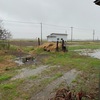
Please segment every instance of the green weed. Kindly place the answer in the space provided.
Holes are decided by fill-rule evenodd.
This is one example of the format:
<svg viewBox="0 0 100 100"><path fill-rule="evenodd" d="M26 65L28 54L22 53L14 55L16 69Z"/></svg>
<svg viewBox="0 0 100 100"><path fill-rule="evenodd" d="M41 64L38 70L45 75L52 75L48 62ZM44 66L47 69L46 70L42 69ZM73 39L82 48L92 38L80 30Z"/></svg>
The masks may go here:
<svg viewBox="0 0 100 100"><path fill-rule="evenodd" d="M33 80L39 78L38 76L30 76L29 79Z"/></svg>
<svg viewBox="0 0 100 100"><path fill-rule="evenodd" d="M52 76L54 77L48 78L42 81L42 84L45 85L46 85L60 77L64 75L61 73L57 73L54 75Z"/></svg>
<svg viewBox="0 0 100 100"><path fill-rule="evenodd" d="M5 90L9 89L13 89L17 86L13 84L1 84L0 87L1 89L5 89Z"/></svg>
<svg viewBox="0 0 100 100"><path fill-rule="evenodd" d="M10 79L12 76L10 75L1 75L0 78L0 82Z"/></svg>

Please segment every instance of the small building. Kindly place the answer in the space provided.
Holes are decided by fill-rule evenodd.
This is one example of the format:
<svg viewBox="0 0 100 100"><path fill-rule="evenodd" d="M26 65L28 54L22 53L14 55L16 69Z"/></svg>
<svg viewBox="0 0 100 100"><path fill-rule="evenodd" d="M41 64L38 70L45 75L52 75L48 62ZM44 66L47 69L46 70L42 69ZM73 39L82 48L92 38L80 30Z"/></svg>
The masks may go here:
<svg viewBox="0 0 100 100"><path fill-rule="evenodd" d="M51 33L51 34L47 36L48 43L49 42L55 42L58 41L56 40L61 41L62 38L64 41L67 41L67 34L55 33Z"/></svg>
<svg viewBox="0 0 100 100"><path fill-rule="evenodd" d="M95 4L100 6L100 0L95 0L94 2Z"/></svg>

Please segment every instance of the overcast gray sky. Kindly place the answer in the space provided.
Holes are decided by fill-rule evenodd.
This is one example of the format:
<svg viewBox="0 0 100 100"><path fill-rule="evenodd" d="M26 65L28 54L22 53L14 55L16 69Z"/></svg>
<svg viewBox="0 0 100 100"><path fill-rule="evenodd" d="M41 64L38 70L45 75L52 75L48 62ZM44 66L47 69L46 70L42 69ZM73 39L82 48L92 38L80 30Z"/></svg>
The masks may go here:
<svg viewBox="0 0 100 100"><path fill-rule="evenodd" d="M21 23L13 22L3 21L4 25L4 27L11 31L13 38L31 38L37 39L35 38L40 37L40 25L39 23L43 22L43 38L46 38L46 36L53 32L60 33L65 33L66 30L69 36L68 37L70 40L70 33L71 35L70 28L71 27L75 27L73 30L73 38L76 39L92 39L93 35L93 29L95 29L95 39L100 39L100 21L99 23L100 15L100 7L94 4L93 1L95 0L0 0L0 19L3 20L15 21L28 22L36 23L38 24L25 23ZM66 26L64 27L57 27L59 26ZM57 25L58 26L53 26L53 25Z"/></svg>

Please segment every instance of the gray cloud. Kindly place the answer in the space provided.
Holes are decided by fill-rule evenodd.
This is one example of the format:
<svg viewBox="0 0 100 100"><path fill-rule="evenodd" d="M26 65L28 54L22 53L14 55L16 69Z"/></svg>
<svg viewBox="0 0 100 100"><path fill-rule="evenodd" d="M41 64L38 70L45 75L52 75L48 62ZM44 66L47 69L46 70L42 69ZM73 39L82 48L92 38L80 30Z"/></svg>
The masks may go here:
<svg viewBox="0 0 100 100"><path fill-rule="evenodd" d="M72 26L80 28L83 28L90 29L90 31L84 30L84 32L81 32L77 30L77 35L76 33L74 37L79 38L81 38L80 34L85 36L83 37L86 38L87 38L88 35L85 34L92 34L91 30L94 29L98 30L95 36L100 38L99 29L100 24L98 20L99 20L100 16L100 8L93 3L93 0L0 0L0 18L2 19L9 20L28 21L40 23L40 22L52 24L67 26L71 27ZM28 36L29 38L33 36L32 35L34 32L34 37L39 37L40 31L40 25L37 26L33 25L26 25L22 24L10 23L5 22L5 24L4 24L6 28L10 29L13 34L14 39L15 38L19 38L18 33L23 34L19 37L27 38ZM43 29L43 37L45 38L51 32L64 32L66 29L70 35L70 29L68 28L61 30L58 28L50 27L50 26L48 27L44 25ZM30 34L27 34L28 33ZM70 39L70 36L69 37Z"/></svg>

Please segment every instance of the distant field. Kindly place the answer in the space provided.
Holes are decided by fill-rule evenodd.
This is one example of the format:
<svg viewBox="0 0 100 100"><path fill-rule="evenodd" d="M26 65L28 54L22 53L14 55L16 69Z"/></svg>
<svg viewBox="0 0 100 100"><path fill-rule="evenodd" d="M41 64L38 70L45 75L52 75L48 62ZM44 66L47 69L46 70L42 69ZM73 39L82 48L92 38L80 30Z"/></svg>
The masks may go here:
<svg viewBox="0 0 100 100"><path fill-rule="evenodd" d="M36 40L13 40L9 42L12 44L10 45L23 46L38 46L38 41ZM44 43L46 41L41 42Z"/></svg>
<svg viewBox="0 0 100 100"><path fill-rule="evenodd" d="M11 45L22 46L37 46L38 45L37 41L11 41L11 43L10 41Z"/></svg>

